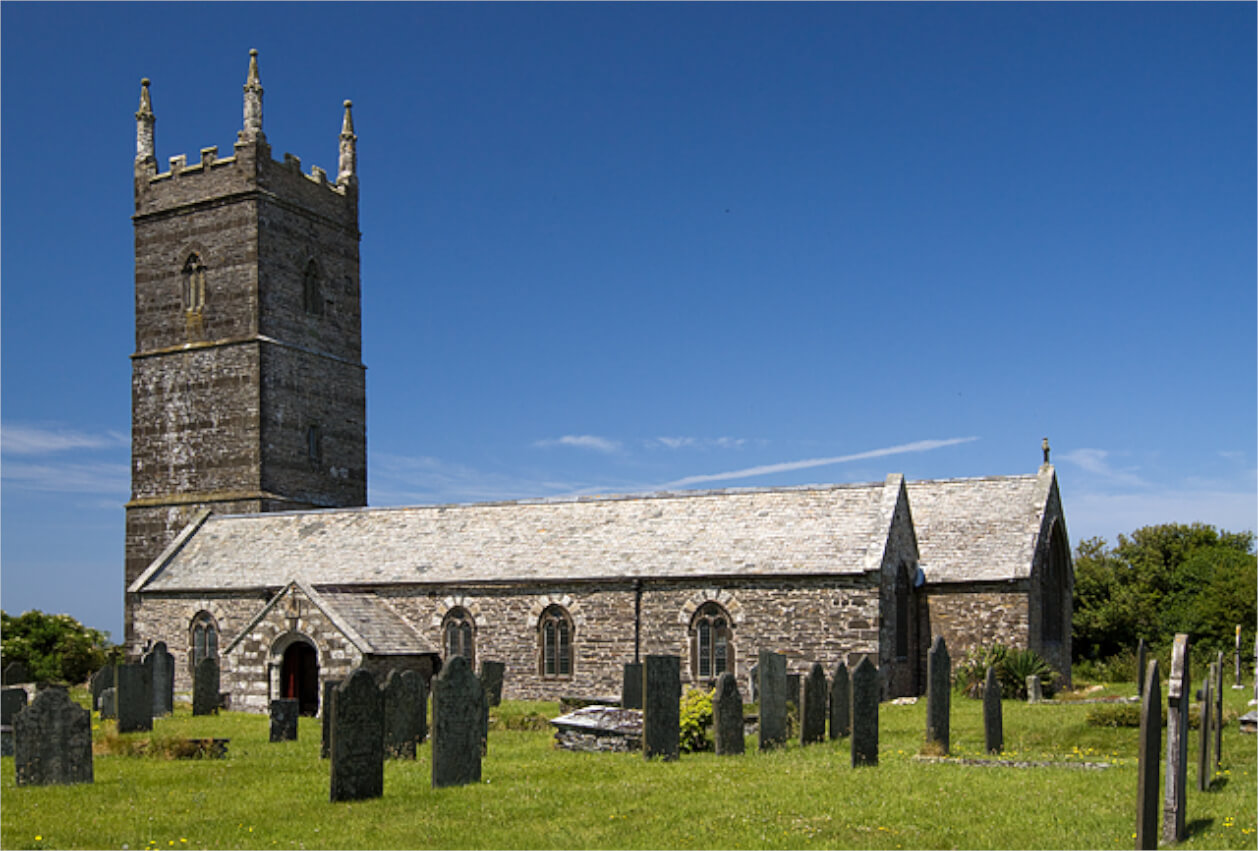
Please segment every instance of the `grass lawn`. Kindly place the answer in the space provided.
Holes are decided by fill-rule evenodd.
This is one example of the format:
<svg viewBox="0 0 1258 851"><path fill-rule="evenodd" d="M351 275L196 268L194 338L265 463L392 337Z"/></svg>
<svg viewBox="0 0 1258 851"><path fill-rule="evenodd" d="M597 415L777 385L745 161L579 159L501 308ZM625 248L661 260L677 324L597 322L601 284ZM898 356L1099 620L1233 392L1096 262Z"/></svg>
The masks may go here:
<svg viewBox="0 0 1258 851"><path fill-rule="evenodd" d="M13 758L4 758L0 778L0 844L5 848L493 848L1133 848L1135 818L1137 729L1092 727L1084 723L1089 704L1004 705L1005 758L1061 763L1051 767L1013 768L915 762L912 758L923 742L925 703L881 706L879 767L851 769L847 741L759 754L752 737L745 756L684 755L674 763L646 762L637 754L579 754L553 749L551 732L522 729L531 715L557 716L555 704L508 703L496 710L481 784L433 791L430 787L430 744L423 745L415 762L387 762L384 798L364 802L329 804L329 762L319 759L320 721L302 718L298 742L268 744L268 718L238 713L192 718L186 704L155 724L158 737L230 737L229 756L223 760L171 760L148 756L97 755L94 784L65 787L15 787ZM1182 848L1252 848L1258 847L1254 736L1240 734L1234 719L1224 732L1222 772L1209 792L1196 792L1196 731L1191 732L1187 811L1190 834ZM981 702L953 696L952 755L983 757ZM1251 689L1225 692L1225 705L1234 717L1246 711ZM1070 762L1110 762L1107 770L1073 770ZM111 732L94 717L98 739Z"/></svg>

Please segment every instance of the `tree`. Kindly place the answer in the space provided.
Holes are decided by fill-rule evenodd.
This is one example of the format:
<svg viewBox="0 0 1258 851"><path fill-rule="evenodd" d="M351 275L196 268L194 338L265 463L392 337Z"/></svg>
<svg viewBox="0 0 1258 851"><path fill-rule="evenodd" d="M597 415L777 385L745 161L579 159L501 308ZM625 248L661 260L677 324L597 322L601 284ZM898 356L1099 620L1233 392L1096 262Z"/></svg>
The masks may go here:
<svg viewBox="0 0 1258 851"><path fill-rule="evenodd" d="M17 661L25 663L33 679L40 681L82 683L96 670L108 663L121 660L121 648L111 644L107 633L86 627L70 616L64 614L50 615L37 610L31 610L15 617L0 610L0 653L5 664Z"/></svg>

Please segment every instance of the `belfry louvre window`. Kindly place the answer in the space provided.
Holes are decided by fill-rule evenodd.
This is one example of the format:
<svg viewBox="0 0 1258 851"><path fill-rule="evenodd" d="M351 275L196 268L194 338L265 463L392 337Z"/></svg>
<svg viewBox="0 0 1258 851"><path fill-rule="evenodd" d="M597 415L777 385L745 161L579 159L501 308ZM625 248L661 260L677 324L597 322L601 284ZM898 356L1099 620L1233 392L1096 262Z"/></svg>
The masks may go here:
<svg viewBox="0 0 1258 851"><path fill-rule="evenodd" d="M199 255L193 251L187 259L182 270L182 300L185 313L198 313L203 309L205 301L205 267Z"/></svg>
<svg viewBox="0 0 1258 851"><path fill-rule="evenodd" d="M324 306L317 267L313 259L306 266L303 278L303 305L306 313L312 315L322 315Z"/></svg>
<svg viewBox="0 0 1258 851"><path fill-rule="evenodd" d="M316 423L307 427L306 440L307 456L309 461L315 464L322 463L322 435L320 427Z"/></svg>
<svg viewBox="0 0 1258 851"><path fill-rule="evenodd" d="M729 616L719 604L709 601L698 609L691 625L692 669L695 677L699 679L712 679L725 672L733 672L733 650Z"/></svg>
<svg viewBox="0 0 1258 851"><path fill-rule="evenodd" d="M191 625L190 634L191 651L189 657L193 672L198 663L205 658L218 658L218 629L214 618L207 612L201 611L194 617Z"/></svg>
<svg viewBox="0 0 1258 851"><path fill-rule="evenodd" d="M573 668L572 637L572 623L568 614L561 606L553 605L546 608L539 621L541 674L545 677L571 677Z"/></svg>
<svg viewBox="0 0 1258 851"><path fill-rule="evenodd" d="M458 656L464 656L473 667L475 663L475 632L473 620L468 612L461 607L455 607L448 612L444 620L442 631L444 656L448 659Z"/></svg>

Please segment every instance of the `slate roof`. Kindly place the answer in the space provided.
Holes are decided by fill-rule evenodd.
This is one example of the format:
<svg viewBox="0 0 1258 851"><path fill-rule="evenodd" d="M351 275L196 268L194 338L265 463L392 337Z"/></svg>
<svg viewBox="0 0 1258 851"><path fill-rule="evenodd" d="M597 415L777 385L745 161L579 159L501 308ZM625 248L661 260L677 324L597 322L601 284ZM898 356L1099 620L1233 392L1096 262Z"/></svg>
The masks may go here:
<svg viewBox="0 0 1258 851"><path fill-rule="evenodd" d="M382 655L424 652L434 653L438 651L406 621L385 601L372 594L334 592L325 590L317 593L340 619L348 622L357 633L369 646L369 652Z"/></svg>

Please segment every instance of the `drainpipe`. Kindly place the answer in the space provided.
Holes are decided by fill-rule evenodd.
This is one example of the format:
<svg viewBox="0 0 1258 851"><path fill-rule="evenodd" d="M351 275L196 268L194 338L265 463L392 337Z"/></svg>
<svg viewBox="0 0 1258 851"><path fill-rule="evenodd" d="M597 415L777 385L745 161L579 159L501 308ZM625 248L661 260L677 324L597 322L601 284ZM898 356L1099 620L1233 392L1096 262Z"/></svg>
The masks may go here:
<svg viewBox="0 0 1258 851"><path fill-rule="evenodd" d="M635 603L634 626L635 633L634 638L634 663L638 664L640 660L641 607L642 597L642 579L635 579L633 582L633 588L635 596Z"/></svg>

